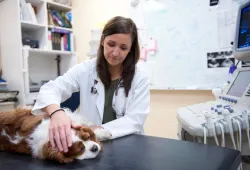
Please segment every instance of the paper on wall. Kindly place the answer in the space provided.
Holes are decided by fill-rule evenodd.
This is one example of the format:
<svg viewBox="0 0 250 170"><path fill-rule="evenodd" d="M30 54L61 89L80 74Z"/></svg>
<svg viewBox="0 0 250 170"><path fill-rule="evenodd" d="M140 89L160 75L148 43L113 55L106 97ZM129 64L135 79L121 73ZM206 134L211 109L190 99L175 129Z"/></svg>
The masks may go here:
<svg viewBox="0 0 250 170"><path fill-rule="evenodd" d="M147 57L147 49L146 48L142 46L140 52L140 59L146 61Z"/></svg>
<svg viewBox="0 0 250 170"><path fill-rule="evenodd" d="M147 52L151 55L155 55L158 47L157 48L157 43L156 39L155 39L151 37L150 37L148 45Z"/></svg>

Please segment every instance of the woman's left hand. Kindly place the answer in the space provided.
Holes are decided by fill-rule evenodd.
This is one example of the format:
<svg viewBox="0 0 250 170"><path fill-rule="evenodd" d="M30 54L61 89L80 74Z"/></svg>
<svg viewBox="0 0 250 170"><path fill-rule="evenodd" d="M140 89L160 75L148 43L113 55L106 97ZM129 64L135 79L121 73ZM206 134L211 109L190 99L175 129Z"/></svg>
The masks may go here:
<svg viewBox="0 0 250 170"><path fill-rule="evenodd" d="M71 127L75 129L79 129L84 126L81 125L78 125L76 122L72 121L71 122Z"/></svg>
<svg viewBox="0 0 250 170"><path fill-rule="evenodd" d="M101 126L91 126L90 128L94 131L97 129L105 129Z"/></svg>
<svg viewBox="0 0 250 170"><path fill-rule="evenodd" d="M81 127L85 127L87 126L80 125L79 126L76 122L72 121L72 128L76 129L80 129ZM93 129L91 130L94 131L97 129L105 129L101 126L90 126L89 128Z"/></svg>

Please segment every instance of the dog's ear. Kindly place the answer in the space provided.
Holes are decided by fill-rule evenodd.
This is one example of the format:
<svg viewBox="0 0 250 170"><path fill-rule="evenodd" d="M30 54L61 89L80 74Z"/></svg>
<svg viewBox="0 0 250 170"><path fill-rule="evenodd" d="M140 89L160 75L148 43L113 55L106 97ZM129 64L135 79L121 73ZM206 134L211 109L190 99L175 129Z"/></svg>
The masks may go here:
<svg viewBox="0 0 250 170"><path fill-rule="evenodd" d="M79 130L77 133L80 139L84 141L86 141L90 139L90 134L86 132Z"/></svg>
<svg viewBox="0 0 250 170"><path fill-rule="evenodd" d="M80 128L81 129L77 131L78 135L80 138L81 139L85 141L88 140L96 141L96 137L92 129L87 127L82 126L84 127Z"/></svg>
<svg viewBox="0 0 250 170"><path fill-rule="evenodd" d="M43 147L43 149L42 151L45 158L45 159L54 160L61 163L69 163L73 161L76 157L78 153L80 154L79 150L80 149L76 150L78 147L81 148L81 146L79 147L80 144L76 144L74 143L67 153L61 152L57 149L59 148L53 148L50 143L51 142L47 142Z"/></svg>
<svg viewBox="0 0 250 170"><path fill-rule="evenodd" d="M83 125L80 129L80 131L82 131L86 132L90 134L94 133L92 129L88 127L84 126Z"/></svg>
<svg viewBox="0 0 250 170"><path fill-rule="evenodd" d="M74 158L84 153L85 149L85 148L84 144L80 141L76 142L74 142L71 147L68 148L68 152L63 154L65 155L63 156L70 158Z"/></svg>

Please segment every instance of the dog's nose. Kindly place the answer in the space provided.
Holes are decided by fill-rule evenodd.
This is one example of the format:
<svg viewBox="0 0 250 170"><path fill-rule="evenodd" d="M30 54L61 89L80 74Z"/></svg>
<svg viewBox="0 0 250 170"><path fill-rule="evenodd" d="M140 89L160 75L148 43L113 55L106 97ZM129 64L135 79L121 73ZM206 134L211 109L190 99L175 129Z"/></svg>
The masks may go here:
<svg viewBox="0 0 250 170"><path fill-rule="evenodd" d="M93 145L93 147L91 149L92 152L97 152L98 150L98 149L97 145Z"/></svg>

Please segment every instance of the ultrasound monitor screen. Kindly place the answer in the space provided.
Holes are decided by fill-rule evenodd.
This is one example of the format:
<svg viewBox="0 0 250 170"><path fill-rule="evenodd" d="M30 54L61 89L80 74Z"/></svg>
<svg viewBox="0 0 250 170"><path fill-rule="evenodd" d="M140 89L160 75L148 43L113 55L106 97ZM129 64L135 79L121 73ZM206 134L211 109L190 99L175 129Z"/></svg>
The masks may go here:
<svg viewBox="0 0 250 170"><path fill-rule="evenodd" d="M238 44L238 48L245 48L250 46L250 5L249 5L244 8L242 8L241 13L239 27Z"/></svg>
<svg viewBox="0 0 250 170"><path fill-rule="evenodd" d="M229 90L227 94L228 95L237 97L241 97L250 83L250 70L246 70L248 71L240 71L237 76L235 80L232 84L232 85Z"/></svg>

